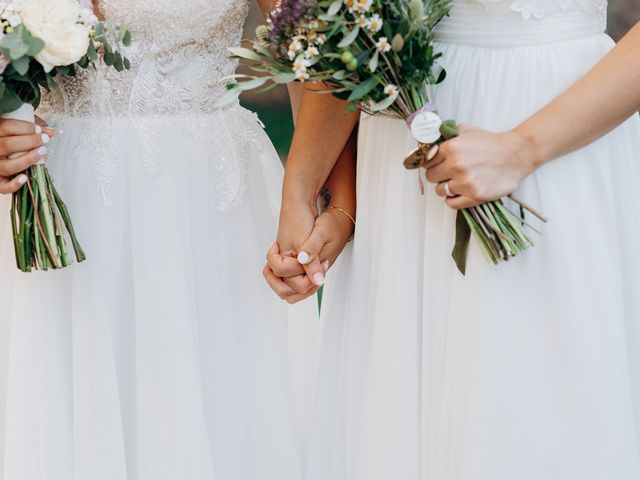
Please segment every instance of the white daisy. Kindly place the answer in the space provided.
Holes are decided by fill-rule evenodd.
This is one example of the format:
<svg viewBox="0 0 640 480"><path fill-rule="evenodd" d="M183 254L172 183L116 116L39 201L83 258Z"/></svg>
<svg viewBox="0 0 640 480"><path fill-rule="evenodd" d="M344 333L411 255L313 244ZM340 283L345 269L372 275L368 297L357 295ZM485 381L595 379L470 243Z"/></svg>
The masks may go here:
<svg viewBox="0 0 640 480"><path fill-rule="evenodd" d="M383 25L383 21L379 14L373 14L368 21L367 26L373 33L377 33L378 32L382 29Z"/></svg>
<svg viewBox="0 0 640 480"><path fill-rule="evenodd" d="M377 40L376 45L377 49L383 53L389 52L390 51L392 47L390 43L389 42L387 37L380 37L378 41Z"/></svg>

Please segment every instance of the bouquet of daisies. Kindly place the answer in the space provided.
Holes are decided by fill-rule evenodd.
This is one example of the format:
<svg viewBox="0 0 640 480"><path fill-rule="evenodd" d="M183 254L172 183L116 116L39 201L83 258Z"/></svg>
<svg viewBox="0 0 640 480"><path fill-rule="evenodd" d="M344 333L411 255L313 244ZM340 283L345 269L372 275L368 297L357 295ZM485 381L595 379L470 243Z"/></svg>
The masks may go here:
<svg viewBox="0 0 640 480"><path fill-rule="evenodd" d="M101 61L119 71L130 68L129 61L119 51L122 45L127 46L131 40L130 32L124 27L116 28L98 20L93 12L90 0L80 3L76 0L15 0L0 3L0 116L34 122L34 109L40 104L42 89L49 91L56 88L56 77L74 76L78 68L87 68ZM70 265L71 259L66 243L66 233L71 241L78 263L87 258L76 237L68 210L57 191L45 164L41 163L28 168L26 186L13 195L11 217L17 266L21 271L60 269Z"/></svg>
<svg viewBox="0 0 640 480"><path fill-rule="evenodd" d="M417 142L417 149L403 162L407 169L417 169L436 155L440 144L458 134L456 121L442 121L429 97L429 85L434 85L444 80L445 72L436 62L441 55L434 50L433 37L434 28L450 11L452 0L282 0L265 25L259 27L249 48L235 47L230 52L236 57L244 60L251 73L247 75L236 75L223 102L231 100L245 90L260 89L265 92L280 84L296 81L318 81L327 84L327 92L348 101L350 110L359 108L371 114L387 113L404 119ZM530 209L520 200L521 216L517 217L500 200L459 211L453 256L460 271L465 272L469 241L473 233L489 260L495 264L514 256L533 244L524 221L524 209Z"/></svg>

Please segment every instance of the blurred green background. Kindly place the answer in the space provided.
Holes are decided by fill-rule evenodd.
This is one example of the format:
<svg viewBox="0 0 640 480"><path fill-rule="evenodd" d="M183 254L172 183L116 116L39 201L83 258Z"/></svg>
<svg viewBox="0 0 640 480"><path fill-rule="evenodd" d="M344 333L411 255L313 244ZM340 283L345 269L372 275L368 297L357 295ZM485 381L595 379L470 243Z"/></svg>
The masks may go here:
<svg viewBox="0 0 640 480"><path fill-rule="evenodd" d="M282 88L265 95L247 93L242 98L243 104L249 109L257 112L259 116L266 126L266 130L283 160L287 155L293 132L293 124L286 89ZM609 4L608 27L608 33L616 40L622 37L636 22L640 21L640 0L610 0ZM256 26L262 21L256 3L252 2L252 7L245 31L245 38L252 38Z"/></svg>

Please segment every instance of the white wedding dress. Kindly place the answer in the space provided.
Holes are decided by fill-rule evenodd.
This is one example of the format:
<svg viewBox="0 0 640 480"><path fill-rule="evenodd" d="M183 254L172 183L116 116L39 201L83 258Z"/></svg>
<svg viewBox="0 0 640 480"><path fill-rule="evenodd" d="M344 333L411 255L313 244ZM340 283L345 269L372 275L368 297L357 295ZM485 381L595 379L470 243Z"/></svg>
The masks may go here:
<svg viewBox="0 0 640 480"><path fill-rule="evenodd" d="M404 170L402 160L416 145L402 120L363 116L360 131L358 169L358 223L354 244L328 279L323 308L324 340L308 480L638 480L640 476L640 218L640 120L637 115L594 144L545 165L524 181L518 194L550 217L534 248L497 268L489 265L473 239L466 278L458 272L450 256L454 240L454 214L428 185L425 196L419 194L417 172ZM455 0L452 15L438 26L436 37L448 77L434 92L441 116L499 132L513 127L563 91L601 59L614 43L604 32L607 5L604 0L513 0L497 1Z"/></svg>
<svg viewBox="0 0 640 480"><path fill-rule="evenodd" d="M294 312L272 294L261 276L266 250L275 237L282 171L279 159L253 114L236 104L221 110L215 106L224 89L221 79L234 71L237 63L228 59L227 47L239 42L248 7L246 0L100 0L107 17L132 29L133 45L127 52L134 68L122 75L104 68L83 72L46 99L40 111L58 131L48 166L69 208L89 260L59 272L17 273L12 250L7 198L2 198L0 222L0 480L300 480L304 405L294 394L305 387L295 381L306 360L288 341L289 333L313 335L318 307L312 299Z"/></svg>

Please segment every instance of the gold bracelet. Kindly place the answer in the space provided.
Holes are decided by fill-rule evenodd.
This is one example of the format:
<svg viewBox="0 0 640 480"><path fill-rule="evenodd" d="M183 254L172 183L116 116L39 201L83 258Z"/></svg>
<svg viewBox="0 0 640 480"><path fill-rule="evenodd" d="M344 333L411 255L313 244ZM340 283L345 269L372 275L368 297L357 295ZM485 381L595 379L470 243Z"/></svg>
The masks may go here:
<svg viewBox="0 0 640 480"><path fill-rule="evenodd" d="M354 225L354 229L356 226L356 222L352 215L350 214L345 210L339 207L335 206L329 206L328 209L333 209L337 210L341 212L349 218Z"/></svg>

